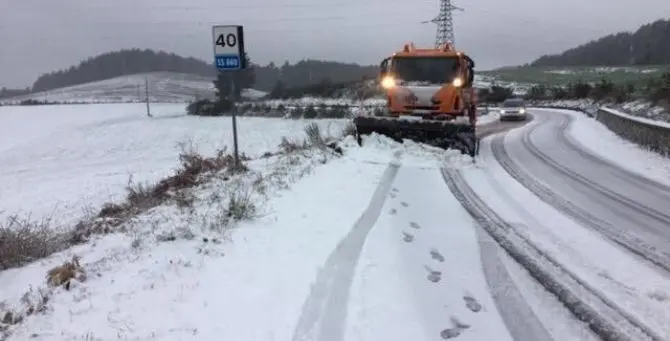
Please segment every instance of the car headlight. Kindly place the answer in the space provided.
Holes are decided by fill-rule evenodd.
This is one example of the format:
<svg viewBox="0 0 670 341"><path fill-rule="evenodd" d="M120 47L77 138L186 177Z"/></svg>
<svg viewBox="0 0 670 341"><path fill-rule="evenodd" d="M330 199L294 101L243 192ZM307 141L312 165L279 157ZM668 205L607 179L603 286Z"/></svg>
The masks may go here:
<svg viewBox="0 0 670 341"><path fill-rule="evenodd" d="M395 80L393 77L389 76L385 77L384 77L381 82L381 86L385 89L389 89L394 87L396 84Z"/></svg>
<svg viewBox="0 0 670 341"><path fill-rule="evenodd" d="M463 84L463 80L459 77L458 77L454 79L452 83L454 87L461 87Z"/></svg>
<svg viewBox="0 0 670 341"><path fill-rule="evenodd" d="M503 114L505 113L505 110L500 110L500 113Z"/></svg>
<svg viewBox="0 0 670 341"><path fill-rule="evenodd" d="M526 113L526 110L523 108L522 108L518 111L522 114Z"/></svg>

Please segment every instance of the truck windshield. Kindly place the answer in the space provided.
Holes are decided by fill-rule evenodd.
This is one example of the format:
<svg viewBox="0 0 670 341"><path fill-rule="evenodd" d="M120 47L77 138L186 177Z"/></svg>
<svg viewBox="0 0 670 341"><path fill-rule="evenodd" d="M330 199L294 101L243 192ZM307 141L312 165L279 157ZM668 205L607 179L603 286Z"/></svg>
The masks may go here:
<svg viewBox="0 0 670 341"><path fill-rule="evenodd" d="M503 107L511 108L516 107L523 107L524 105L524 101L520 99L510 99L503 102Z"/></svg>
<svg viewBox="0 0 670 341"><path fill-rule="evenodd" d="M392 71L399 81L404 82L414 82L436 84L442 84L452 82L458 72L459 61L458 57L397 57L393 58L391 68Z"/></svg>

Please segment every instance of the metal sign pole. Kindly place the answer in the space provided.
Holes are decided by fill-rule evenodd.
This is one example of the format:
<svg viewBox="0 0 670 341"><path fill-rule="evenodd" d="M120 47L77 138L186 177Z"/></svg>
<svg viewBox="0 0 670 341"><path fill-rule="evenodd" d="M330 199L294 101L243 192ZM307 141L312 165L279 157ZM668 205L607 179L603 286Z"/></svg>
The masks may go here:
<svg viewBox="0 0 670 341"><path fill-rule="evenodd" d="M234 154L235 166L236 168L240 166L238 147L237 123L236 110L236 95L235 80L234 75L235 77L235 72L231 72L230 91L230 96L232 116L233 139L234 143Z"/></svg>
<svg viewBox="0 0 670 341"><path fill-rule="evenodd" d="M237 131L236 92L235 76L238 71L243 70L247 67L245 56L243 27L239 25L215 25L212 29L214 48L214 56L216 68L219 72L228 71L231 77L230 82L230 91L229 98L231 105L233 135L234 151L234 160L236 168L240 166Z"/></svg>

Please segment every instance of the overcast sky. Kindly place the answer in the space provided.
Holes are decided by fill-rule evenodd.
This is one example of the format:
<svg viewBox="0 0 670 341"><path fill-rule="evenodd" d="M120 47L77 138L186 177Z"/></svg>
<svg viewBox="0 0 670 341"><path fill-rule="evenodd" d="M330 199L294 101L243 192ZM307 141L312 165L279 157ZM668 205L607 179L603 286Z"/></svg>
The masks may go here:
<svg viewBox="0 0 670 341"><path fill-rule="evenodd" d="M375 64L408 41L415 41L417 45L433 45L436 25L420 23L437 16L439 0L156 0L0 0L0 86L17 87L29 86L40 74L71 66L88 57L113 50L135 47L161 49L210 61L212 57L211 26L215 24L240 24L245 26L247 50L253 61L264 65L272 61L280 65L285 60L294 61L305 58L313 58ZM455 13L456 42L459 48L468 52L475 60L479 70L528 62L545 53L555 53L609 33L636 28L670 13L670 0L639 0L633 3L621 0L456 0L456 5L464 7L465 11Z"/></svg>

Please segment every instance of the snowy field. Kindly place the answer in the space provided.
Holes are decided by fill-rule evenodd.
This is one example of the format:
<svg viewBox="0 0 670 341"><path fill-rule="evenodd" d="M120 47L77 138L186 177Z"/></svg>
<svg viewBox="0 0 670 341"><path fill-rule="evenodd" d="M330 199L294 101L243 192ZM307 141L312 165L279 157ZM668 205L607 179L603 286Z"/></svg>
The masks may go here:
<svg viewBox="0 0 670 341"><path fill-rule="evenodd" d="M88 83L20 96L1 101L7 103L17 103L27 99L64 103L80 102L85 103L117 103L145 101L145 82L148 82L149 97L152 102L188 102L198 98L214 98L213 77L205 77L196 75L170 72L153 72L117 77L100 81ZM244 89L242 96L251 99L262 97L267 93L252 89Z"/></svg>
<svg viewBox="0 0 670 341"><path fill-rule="evenodd" d="M31 214L35 219L49 214L68 222L82 215L84 209L97 209L102 203L122 198L131 175L134 182L154 182L170 174L178 165L179 143L183 142L191 144L204 155L212 155L219 149L226 147L232 152L233 139L231 119L185 116L185 104L153 104L154 119L146 117L144 104L96 104L23 107L0 107L0 214L7 215L16 213ZM275 150L283 137L303 137L306 121L282 120L258 118L239 118L238 123L239 151L253 157ZM326 132L338 133L347 121L341 120L316 120Z"/></svg>

